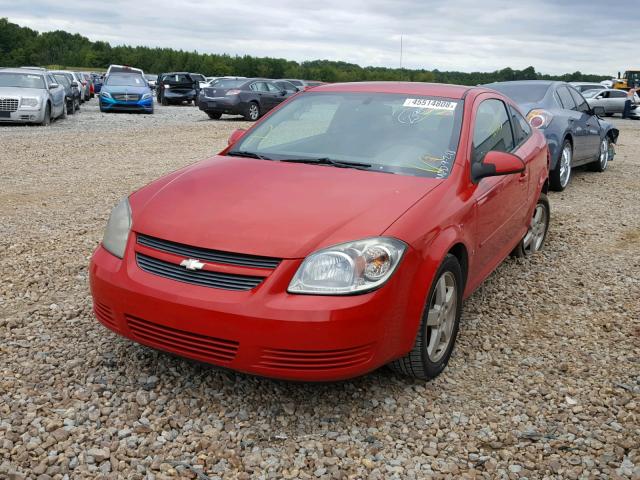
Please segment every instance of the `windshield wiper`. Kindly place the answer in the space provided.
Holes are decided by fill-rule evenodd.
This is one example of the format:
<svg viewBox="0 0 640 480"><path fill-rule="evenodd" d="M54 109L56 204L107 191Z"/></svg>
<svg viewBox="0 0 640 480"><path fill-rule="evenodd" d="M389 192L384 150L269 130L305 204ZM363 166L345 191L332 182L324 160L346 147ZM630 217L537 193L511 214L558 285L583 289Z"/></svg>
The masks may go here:
<svg viewBox="0 0 640 480"><path fill-rule="evenodd" d="M265 160L271 160L271 159L262 155L258 154L254 152L239 150L237 151L233 151L227 152L226 156L235 156L240 157L253 158Z"/></svg>
<svg viewBox="0 0 640 480"><path fill-rule="evenodd" d="M327 165L336 167L341 168L351 168L365 170L369 170L372 165L366 163L345 161L341 160L334 160L325 156L320 158L300 158L278 159L278 161L294 163L316 164L323 165Z"/></svg>

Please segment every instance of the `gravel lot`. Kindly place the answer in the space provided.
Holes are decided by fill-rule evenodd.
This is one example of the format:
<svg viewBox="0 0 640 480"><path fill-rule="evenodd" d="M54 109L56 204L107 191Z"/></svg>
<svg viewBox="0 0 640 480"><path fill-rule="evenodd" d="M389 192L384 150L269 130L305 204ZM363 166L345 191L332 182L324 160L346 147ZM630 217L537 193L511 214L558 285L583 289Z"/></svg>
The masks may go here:
<svg viewBox="0 0 640 480"><path fill-rule="evenodd" d="M616 159L605 174L577 171L567 192L551 195L553 218L545 252L532 259L506 261L465 305L458 345L448 368L440 378L427 384L403 378L383 369L356 380L331 384L295 384L235 374L147 349L110 333L93 318L86 271L90 255L100 240L111 207L123 196L160 175L220 151L232 129L247 125L239 120L211 121L195 107L157 107L156 115L100 114L94 99L79 114L47 127L0 127L0 445L0 478L197 478L259 478L633 478L640 477L640 122L616 120L622 132Z"/></svg>

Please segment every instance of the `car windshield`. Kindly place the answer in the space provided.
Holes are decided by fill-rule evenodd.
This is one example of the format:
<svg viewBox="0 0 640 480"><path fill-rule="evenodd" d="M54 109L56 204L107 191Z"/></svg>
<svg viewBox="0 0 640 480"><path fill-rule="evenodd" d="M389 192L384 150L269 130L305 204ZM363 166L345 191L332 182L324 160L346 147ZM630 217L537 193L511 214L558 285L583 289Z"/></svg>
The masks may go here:
<svg viewBox="0 0 640 480"><path fill-rule="evenodd" d="M108 76L105 85L114 86L138 86L140 87L145 85L145 82L141 75L133 74L113 74Z"/></svg>
<svg viewBox="0 0 640 480"><path fill-rule="evenodd" d="M241 139L228 154L274 160L329 164L341 167L365 168L372 171L438 178L445 178L449 174L458 146L464 101L445 98L398 94L366 93L329 93L319 92L298 96L271 115Z"/></svg>
<svg viewBox="0 0 640 480"><path fill-rule="evenodd" d="M54 74L54 76L58 83L63 85L66 86L70 86L70 82L68 78L63 74Z"/></svg>
<svg viewBox="0 0 640 480"><path fill-rule="evenodd" d="M42 75L23 73L0 72L0 87L17 87L22 88L45 89L44 80Z"/></svg>
<svg viewBox="0 0 640 480"><path fill-rule="evenodd" d="M540 102L544 97L549 88L550 84L518 84L503 83L499 84L491 84L487 86L502 93L519 104L534 103Z"/></svg>

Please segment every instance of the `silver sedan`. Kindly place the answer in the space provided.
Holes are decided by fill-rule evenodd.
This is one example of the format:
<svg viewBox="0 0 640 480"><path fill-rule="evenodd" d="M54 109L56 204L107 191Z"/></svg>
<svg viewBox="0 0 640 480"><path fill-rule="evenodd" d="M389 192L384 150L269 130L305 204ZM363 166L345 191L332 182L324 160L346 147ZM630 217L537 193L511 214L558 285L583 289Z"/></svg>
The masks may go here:
<svg viewBox="0 0 640 480"><path fill-rule="evenodd" d="M624 106L627 99L627 92L623 90L611 89L603 89L599 90L589 90L582 93L591 108L596 107L603 107L605 111L605 116L611 116L617 113L623 114ZM637 94L634 95L632 108L630 114L630 118L640 119L640 111L638 108L638 104L640 104L640 99Z"/></svg>
<svg viewBox="0 0 640 480"><path fill-rule="evenodd" d="M58 84L53 77L46 70L21 68L9 69L9 68L0 69L0 122L23 123L33 123L48 125L52 119L66 116L65 93L64 87Z"/></svg>

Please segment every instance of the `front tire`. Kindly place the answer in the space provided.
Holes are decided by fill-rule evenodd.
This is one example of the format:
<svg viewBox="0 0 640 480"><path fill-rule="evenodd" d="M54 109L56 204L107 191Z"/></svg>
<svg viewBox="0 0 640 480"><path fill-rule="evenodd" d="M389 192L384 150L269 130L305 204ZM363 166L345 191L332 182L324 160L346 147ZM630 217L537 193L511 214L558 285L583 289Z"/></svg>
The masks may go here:
<svg viewBox="0 0 640 480"><path fill-rule="evenodd" d="M572 167L573 149L571 143L568 139L565 139L558 162L555 169L550 172L550 186L553 191L563 191L567 186L570 180L572 171Z"/></svg>
<svg viewBox="0 0 640 480"><path fill-rule="evenodd" d="M207 114L209 117L209 118L213 120L217 120L221 118L222 113L216 112L207 112Z"/></svg>
<svg viewBox="0 0 640 480"><path fill-rule="evenodd" d="M600 172L604 172L607 168L609 160L610 152L609 138L605 136L600 143L600 148L599 155L597 160L588 164L588 168L592 171Z"/></svg>
<svg viewBox="0 0 640 480"><path fill-rule="evenodd" d="M543 248L547 233L550 221L550 204L546 195L542 193L539 198L535 208L526 234L512 253L513 256L521 258L529 256Z"/></svg>
<svg viewBox="0 0 640 480"><path fill-rule="evenodd" d="M244 114L244 118L249 121L257 121L260 116L260 108L257 102L250 102L248 105Z"/></svg>
<svg viewBox="0 0 640 480"><path fill-rule="evenodd" d="M45 111L43 121L39 125L46 126L50 125L51 121L51 109L50 104L47 104Z"/></svg>
<svg viewBox="0 0 640 480"><path fill-rule="evenodd" d="M455 256L448 254L445 258L434 277L434 281L430 289L426 304L412 350L405 356L390 363L389 367L396 372L406 375L425 380L433 379L443 371L448 362L454 347L458 331L462 307L463 281L461 267Z"/></svg>

